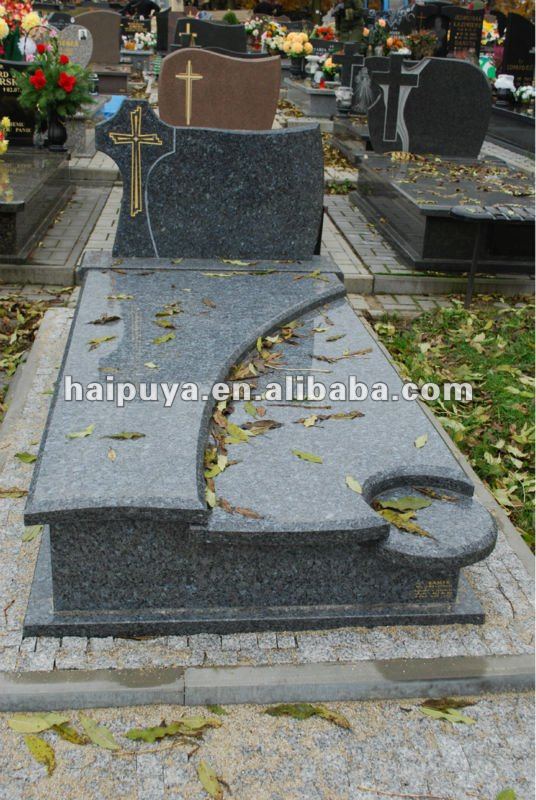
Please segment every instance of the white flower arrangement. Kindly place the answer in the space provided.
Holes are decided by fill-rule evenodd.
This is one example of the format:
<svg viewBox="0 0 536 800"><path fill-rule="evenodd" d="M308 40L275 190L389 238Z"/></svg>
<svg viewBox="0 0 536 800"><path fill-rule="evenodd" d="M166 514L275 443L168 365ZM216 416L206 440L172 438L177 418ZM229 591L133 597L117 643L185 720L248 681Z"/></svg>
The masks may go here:
<svg viewBox="0 0 536 800"><path fill-rule="evenodd" d="M536 89L530 85L522 86L517 89L514 95L517 102L524 103L530 103L536 96Z"/></svg>
<svg viewBox="0 0 536 800"><path fill-rule="evenodd" d="M131 37L122 37L124 48L132 50L151 50L155 48L156 44L156 35L148 31L146 32L137 32Z"/></svg>
<svg viewBox="0 0 536 800"><path fill-rule="evenodd" d="M255 38L259 38L263 29L264 25L264 21L259 17L255 17L248 20L244 23L244 27L247 35Z"/></svg>

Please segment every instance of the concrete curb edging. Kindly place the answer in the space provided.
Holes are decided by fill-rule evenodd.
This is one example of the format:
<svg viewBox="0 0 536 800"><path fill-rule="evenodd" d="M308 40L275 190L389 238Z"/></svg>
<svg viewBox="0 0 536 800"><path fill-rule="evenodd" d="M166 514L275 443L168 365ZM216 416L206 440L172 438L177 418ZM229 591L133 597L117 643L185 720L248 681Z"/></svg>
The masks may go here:
<svg viewBox="0 0 536 800"><path fill-rule="evenodd" d="M531 690L534 685L534 663L530 656L493 656L382 660L350 663L260 666L169 668L118 670L69 670L27 673L0 673L0 711L29 711L162 704L191 705L320 701L328 702L402 698L435 697Z"/></svg>

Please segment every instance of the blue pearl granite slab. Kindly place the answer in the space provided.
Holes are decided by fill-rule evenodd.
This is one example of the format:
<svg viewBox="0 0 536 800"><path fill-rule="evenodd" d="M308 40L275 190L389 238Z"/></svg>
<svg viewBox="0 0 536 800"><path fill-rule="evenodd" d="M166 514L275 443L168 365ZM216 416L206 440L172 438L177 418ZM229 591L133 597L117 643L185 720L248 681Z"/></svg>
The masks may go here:
<svg viewBox="0 0 536 800"><path fill-rule="evenodd" d="M111 157L117 164L122 176L124 189L117 234L113 252L114 256L141 257L260 259L308 259L315 253L322 215L323 191L323 156L319 126L307 126L297 129L265 131L231 131L172 127L159 120L145 101L125 100L114 117L98 125L95 130L97 148ZM308 169L302 168L306 156Z"/></svg>
<svg viewBox="0 0 536 800"><path fill-rule="evenodd" d="M231 366L261 337L310 308L344 294L344 286L336 276L296 281L294 273L261 275L178 270L142 273L89 270L81 296L27 504L26 517L43 522L76 521L82 516L106 520L144 514L152 519L186 519L202 521L207 518L202 473L202 461L213 402L177 401L167 409L160 391L158 402L142 402L139 398L121 408L110 402L64 400L64 386L66 375L84 387L93 382L106 383L107 375L115 382L196 382L200 395L209 394L213 384L225 379ZM136 440L116 441L101 437L132 430L146 435ZM93 424L96 432L87 437L69 440L68 434L81 430ZM90 324L104 315L121 317L118 321L103 325ZM157 317L171 303L177 303L180 313ZM106 456L111 444L117 451L117 460L113 462ZM91 339L112 337L92 348ZM170 341L154 343L168 333ZM160 327L163 318L174 328Z"/></svg>
<svg viewBox="0 0 536 800"><path fill-rule="evenodd" d="M26 523L49 523L51 537L44 537L25 627L26 635L71 633L101 635L319 627L352 624L482 622L482 610L460 577L460 567L486 557L495 544L496 528L492 518L472 497L473 487L418 404L400 400L401 380L345 299L338 276L316 272L255 274L197 270L126 271L88 269L27 504ZM160 402L130 402L122 409L105 402L63 400L62 385L66 375L84 385L112 374L115 381L195 381L204 392L258 350L258 338L295 319L294 341L282 345L277 370L257 378L254 403L280 426L241 444L227 443L229 466L215 478L215 493L224 506L209 509L204 501L203 454L208 443L212 402L177 401L168 409ZM355 378L366 385L383 382L391 393L389 400L272 402L263 397L269 383L302 374L325 386ZM418 512L416 521L428 535L415 535L398 530L377 513L372 503L412 495L427 499L418 488L433 489L439 497ZM299 421L310 415L357 411L364 416L321 420L308 427ZM252 421L251 409L237 400L228 421L240 426ZM175 329L159 329L157 312L173 307L180 312L166 316ZM102 438L123 431L144 433L144 438L124 441ZM101 327L90 323L104 314L121 318ZM115 336L91 350L88 343L95 336ZM67 435L84 429L95 426L89 436L68 440ZM352 491L346 483L349 475L361 484L362 493ZM176 338L156 345L153 338L172 332ZM321 463L303 460L292 451L313 454ZM248 509L252 516L226 512L223 507ZM422 436L428 437L423 448L414 444Z"/></svg>
<svg viewBox="0 0 536 800"><path fill-rule="evenodd" d="M120 272L135 270L140 272L171 271L194 271L214 273L241 273L259 275L294 273L302 273L306 271L333 274L343 281L343 273L339 266L335 263L330 255L314 256L306 261L296 259L282 261L257 259L245 261L214 259L200 259L186 258L182 259L158 258L147 259L134 257L113 259L108 252L98 251L86 251L78 268L78 275L80 279L86 271L112 269Z"/></svg>
<svg viewBox="0 0 536 800"><path fill-rule="evenodd" d="M97 609L62 612L55 608L52 574L49 530L44 529L24 625L24 636L133 636L177 634L188 634L202 632L225 633L246 631L323 629L356 625L377 626L397 624L401 625L467 624L481 624L484 618L481 606L463 575L460 576L457 593L454 599L448 600L440 597L445 591L445 581L424 580L418 588L421 596L428 592L433 598L431 602L377 602L373 604L360 602L343 605L335 605L324 602L314 606L300 606L274 605L216 607L143 608L120 610L101 610ZM398 575L388 575L395 584ZM333 575L333 584L337 585L338 575ZM377 562L372 568L377 575ZM342 569L348 573L348 563Z"/></svg>

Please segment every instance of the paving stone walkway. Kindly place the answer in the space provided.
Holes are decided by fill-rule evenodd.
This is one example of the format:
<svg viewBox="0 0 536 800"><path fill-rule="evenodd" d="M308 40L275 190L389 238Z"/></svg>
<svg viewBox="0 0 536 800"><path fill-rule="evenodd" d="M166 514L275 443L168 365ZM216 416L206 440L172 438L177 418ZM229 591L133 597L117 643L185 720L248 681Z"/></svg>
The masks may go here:
<svg viewBox="0 0 536 800"><path fill-rule="evenodd" d="M517 800L530 800L534 793L532 748L533 706L529 694L507 695L475 698L476 704L463 712L475 720L473 725L455 725L426 717L417 709L420 701L343 703L328 705L347 717L353 729L345 730L315 717L305 721L267 716L261 706L228 706L220 728L208 732L196 752L196 745L174 745L171 739L150 746L121 737L131 727L143 727L177 719L185 711L172 706L139 707L126 709L98 709L87 713L98 722L109 727L125 750L117 754L92 746L78 747L45 733L56 752L57 766L53 775L47 778L44 768L32 760L21 738L7 727L8 714L0 715L0 800L97 800L208 800L196 776L200 760L206 761L227 784L223 797L230 800L382 800L396 798L439 800L494 800L501 789L514 788ZM185 714L211 715L207 708L191 708ZM72 712L73 723L78 712Z"/></svg>

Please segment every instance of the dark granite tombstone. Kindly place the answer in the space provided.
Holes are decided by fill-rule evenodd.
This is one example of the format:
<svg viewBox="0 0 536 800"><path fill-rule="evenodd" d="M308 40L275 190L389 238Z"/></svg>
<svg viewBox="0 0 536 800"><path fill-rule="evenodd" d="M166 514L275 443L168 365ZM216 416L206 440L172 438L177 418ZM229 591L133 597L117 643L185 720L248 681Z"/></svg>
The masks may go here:
<svg viewBox="0 0 536 800"><path fill-rule="evenodd" d="M503 62L501 72L515 76L517 84L531 83L534 77L534 54L535 26L531 21L517 14L509 14L507 20Z"/></svg>
<svg viewBox="0 0 536 800"><path fill-rule="evenodd" d="M76 18L76 23L86 28L91 32L93 40L93 46L92 63L112 66L120 63L120 49L121 17L118 13L111 11L97 10L80 14Z"/></svg>
<svg viewBox="0 0 536 800"><path fill-rule="evenodd" d="M93 56L93 38L90 31L86 28L77 24L65 26L58 35L58 45L61 53L67 55L72 62L86 68L91 61Z"/></svg>
<svg viewBox="0 0 536 800"><path fill-rule="evenodd" d="M151 31L151 19L141 19L137 17L131 17L123 16L121 19L121 35L127 37L132 37L137 33L145 33Z"/></svg>
<svg viewBox="0 0 536 800"><path fill-rule="evenodd" d="M486 273L512 273L533 274L534 254L534 197L533 182L526 174L512 170L503 162L493 160L477 161L440 159L433 155L419 162L393 163L389 157L373 155L360 163L358 191L351 195L351 201L358 205L370 220L377 223L382 219L381 230L413 269L452 272L465 272L470 268L475 242L477 219L473 222L459 218L457 209L482 210L489 216L478 259L478 271Z"/></svg>
<svg viewBox="0 0 536 800"><path fill-rule="evenodd" d="M323 197L322 141L317 127L261 133L178 129L163 125L143 102L126 101L115 118L97 128L97 144L118 162L125 183L115 251L122 258L120 271L106 253L84 259L84 284L28 498L25 522L46 524L24 627L25 635L135 635L185 632L312 628L359 624L482 622L483 612L459 570L485 557L494 547L497 526L491 516L472 498L473 487L430 420L416 403L342 400L334 405L348 417L309 428L299 423L307 412L293 403L273 405L265 394L274 380L306 372L322 387L349 385L356 369L365 386L380 381L400 393L401 379L345 299L340 274L331 259L313 255ZM298 335L289 343L281 339L278 369L257 375L254 399L261 395L273 428L247 444L247 406L236 400L226 432L211 437L212 387L226 378L234 364L259 357L258 343L292 321ZM180 393L171 404L133 400L126 409L116 402L72 401L65 394L66 375L84 387L106 382L186 381L199 388L198 403ZM376 512L378 502L393 503L410 494L419 498L421 535L405 533ZM228 454L228 465L221 464L206 484L205 450L221 438ZM93 347L92 323L104 314L118 317L107 329L108 339ZM218 255L240 252L243 263L207 256L206 240ZM138 440L108 439L122 431L138 432ZM362 493L349 490L348 475L361 481ZM320 357L329 361L330 371L317 369ZM415 439L427 434L426 447L415 447ZM69 438L69 434L85 429L88 436ZM416 487L432 490L432 500Z"/></svg>
<svg viewBox="0 0 536 800"><path fill-rule="evenodd" d="M238 52L247 52L247 38L244 26L240 24L234 25L228 25L224 23L217 23L191 18L182 18L177 21L175 32L175 44L183 44L182 38L189 39L184 44L202 47L219 47L229 51Z"/></svg>
<svg viewBox="0 0 536 800"><path fill-rule="evenodd" d="M318 38L311 38L310 42L313 47L313 55L329 55L343 51L344 44L342 41L334 40L326 40Z"/></svg>
<svg viewBox="0 0 536 800"><path fill-rule="evenodd" d="M280 59L276 57L248 60L235 53L230 56L219 54L205 48L182 48L163 59L158 86L158 105L160 118L166 123L177 126L204 127L233 130L268 130L272 128L278 102L281 76Z"/></svg>
<svg viewBox="0 0 536 800"><path fill-rule="evenodd" d="M453 157L477 157L487 130L491 109L491 93L487 80L479 68L463 60L427 58L418 63L406 61L403 56L369 57L365 63L373 81L382 90L368 110L368 126L373 149L379 153L400 150L413 153L430 153Z"/></svg>
<svg viewBox="0 0 536 800"><path fill-rule="evenodd" d="M12 147L16 140L12 136L10 148L0 161L0 262L23 265L27 260L29 254L57 214L64 206L72 194L73 188L68 181L68 169L64 154L59 154L25 148ZM25 269L21 267L21 280Z"/></svg>
<svg viewBox="0 0 536 800"><path fill-rule="evenodd" d="M70 13L57 11L52 14L48 19L48 22L58 30L60 31L69 25L73 24L74 18Z"/></svg>
<svg viewBox="0 0 536 800"><path fill-rule="evenodd" d="M237 259L248 257L254 244L257 256L265 258L307 258L314 253L318 230L310 230L310 219L315 217L318 226L321 217L322 193L319 189L318 176L322 170L322 156L318 133L313 129L284 131L276 130L261 134L210 130L200 139L198 129L173 128L160 121L146 104L125 102L114 118L96 127L96 147L111 156L119 166L125 186L120 217L121 221L114 252L134 256L177 256L207 258L222 257ZM300 149L307 152L311 165L303 179L300 200L295 202L290 215L288 204L288 171ZM212 190L219 180L225 184L228 200L222 205L220 195ZM181 187L180 193L161 192L159 186L170 181ZM267 226L262 204L268 204L273 225ZM251 198L242 205L238 217L233 210L239 198ZM144 203L149 205L143 214Z"/></svg>
<svg viewBox="0 0 536 800"><path fill-rule="evenodd" d="M32 111L21 108L18 102L20 91L12 74L12 70L21 71L26 70L27 66L24 62L14 62L6 60L0 60L0 117L7 116L11 119L11 127L9 137L11 146L32 146L36 121L35 115Z"/></svg>
<svg viewBox="0 0 536 800"><path fill-rule="evenodd" d="M443 9L442 14L449 20L447 43L447 53L479 57L481 45L482 29L484 17L484 9L477 10L454 6L448 6Z"/></svg>

